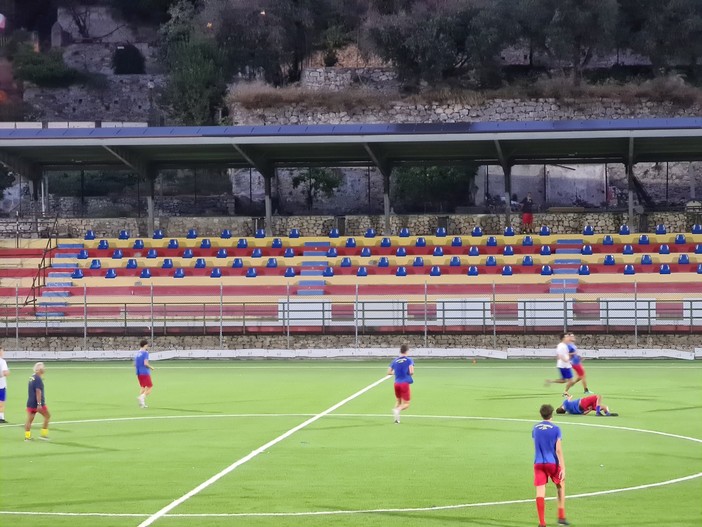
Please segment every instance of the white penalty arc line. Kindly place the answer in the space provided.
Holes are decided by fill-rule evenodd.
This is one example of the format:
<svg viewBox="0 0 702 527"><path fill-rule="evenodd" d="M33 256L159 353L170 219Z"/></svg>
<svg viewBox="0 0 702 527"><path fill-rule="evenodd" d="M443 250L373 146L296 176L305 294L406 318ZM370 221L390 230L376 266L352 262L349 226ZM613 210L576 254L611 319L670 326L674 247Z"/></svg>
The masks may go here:
<svg viewBox="0 0 702 527"><path fill-rule="evenodd" d="M141 527L147 527L187 500L194 496L237 468L244 464L295 433L313 423L360 396L387 380L390 377L386 375L381 378L325 410L317 414L263 445L230 465L210 478L150 516L138 525Z"/></svg>

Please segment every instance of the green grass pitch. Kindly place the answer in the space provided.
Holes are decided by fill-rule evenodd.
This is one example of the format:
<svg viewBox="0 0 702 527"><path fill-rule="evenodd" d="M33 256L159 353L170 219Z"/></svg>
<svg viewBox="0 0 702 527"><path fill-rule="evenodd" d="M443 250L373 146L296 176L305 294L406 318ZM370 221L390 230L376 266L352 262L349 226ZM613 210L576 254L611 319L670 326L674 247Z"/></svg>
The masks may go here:
<svg viewBox="0 0 702 527"><path fill-rule="evenodd" d="M528 527L537 525L534 501L531 429L542 403L560 404L560 386L544 387L543 380L556 374L553 361L433 361L417 359L412 405L398 426L392 423L390 410L395 400L389 379L264 450L154 521L153 525L168 527L187 526L446 526ZM388 362L241 361L155 362L154 391L145 410L137 407L137 382L129 363L48 363L45 380L48 405L54 417L50 442L24 442L22 428L30 363L11 363L6 417L10 424L0 426L0 524L4 526L134 527L238 460L383 377ZM562 429L567 470L566 489L571 498L567 501L567 517L574 526L700 527L702 517L702 364L678 361L590 361L585 364L591 389L601 395L621 417L555 416ZM547 520L555 526L556 503L547 501ZM13 511L44 513L81 513L77 516L8 514ZM38 417L33 436L39 434ZM551 484L547 496L556 495Z"/></svg>

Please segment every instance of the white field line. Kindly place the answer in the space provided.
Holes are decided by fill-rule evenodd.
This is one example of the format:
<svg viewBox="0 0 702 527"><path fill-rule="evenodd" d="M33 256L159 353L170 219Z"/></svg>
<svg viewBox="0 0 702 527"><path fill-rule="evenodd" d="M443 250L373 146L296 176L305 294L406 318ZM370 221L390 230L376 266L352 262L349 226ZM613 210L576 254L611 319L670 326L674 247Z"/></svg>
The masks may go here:
<svg viewBox="0 0 702 527"><path fill-rule="evenodd" d="M242 458L241 458L185 494L150 516L138 525L140 527L146 527L150 525L190 498L196 495L234 470L300 430L306 427L351 401L369 391L388 379L387 375L330 407L322 412L317 414L263 445Z"/></svg>
<svg viewBox="0 0 702 527"><path fill-rule="evenodd" d="M278 369L323 370L339 370L339 365L322 366L310 364L308 365L292 364L249 365L243 364L233 365L222 359L218 365L164 365L160 362L157 370L196 370L201 369L206 370L213 369L217 370L226 369L238 370L261 369L267 370ZM454 364L449 366L438 366L426 364L422 364L422 370L428 369L437 370L458 370L465 371L491 369L508 370L538 370L551 367L542 363L529 366L523 365L500 365L490 364L486 365L476 364L467 364L468 359L456 359ZM587 369L610 369L614 368L618 370L641 369L678 369L683 370L702 369L702 364L657 365L652 360L650 365L636 365L610 364L600 363L596 364L588 362ZM132 368L131 364L91 365L62 365L52 363L48 361L43 361L50 365L51 370L102 369ZM350 361L339 360L345 370L349 369L356 370L378 370L380 365L385 365L387 361L380 361L375 365L355 365ZM15 370L30 370L32 365L28 364L24 367L20 365L16 366Z"/></svg>

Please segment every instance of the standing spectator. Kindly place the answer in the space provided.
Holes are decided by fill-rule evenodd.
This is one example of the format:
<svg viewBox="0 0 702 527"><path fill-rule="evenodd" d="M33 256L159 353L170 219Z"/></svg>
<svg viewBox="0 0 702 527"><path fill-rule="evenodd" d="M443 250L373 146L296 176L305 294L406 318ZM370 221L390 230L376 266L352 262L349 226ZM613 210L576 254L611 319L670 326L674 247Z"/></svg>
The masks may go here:
<svg viewBox="0 0 702 527"><path fill-rule="evenodd" d="M531 193L527 193L527 196L523 199L521 203L522 207L522 231L525 233L533 233L533 210L534 204Z"/></svg>

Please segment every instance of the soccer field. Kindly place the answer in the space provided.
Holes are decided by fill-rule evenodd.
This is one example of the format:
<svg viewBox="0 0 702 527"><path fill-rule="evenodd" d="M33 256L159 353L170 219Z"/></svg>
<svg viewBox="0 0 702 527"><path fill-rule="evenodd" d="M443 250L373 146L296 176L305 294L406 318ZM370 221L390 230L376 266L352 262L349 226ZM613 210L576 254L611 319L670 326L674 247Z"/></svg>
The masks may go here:
<svg viewBox="0 0 702 527"><path fill-rule="evenodd" d="M54 417L50 442L23 440L22 425L30 363L11 363L6 417L10 424L0 426L0 523L4 526L60 526L133 527L150 524L166 527L197 526L425 526L462 525L524 527L538 524L534 502L531 429L542 403L560 404L560 386L544 387L543 379L556 376L553 361L490 362L417 360L411 407L398 425L393 424L390 410L394 402L391 379L380 382L390 362L240 361L204 362L166 361L154 363L154 391L145 410L137 407L137 382L130 363L48 363L45 378L47 403ZM590 361L586 363L590 387L621 417L555 416L555 422L562 426L566 465L567 517L574 526L698 526L702 524L702 364L678 361ZM547 520L555 526L556 503L547 501ZM571 392L579 397L583 390L577 385ZM39 416L33 430L38 437ZM556 495L551 484L547 496Z"/></svg>

